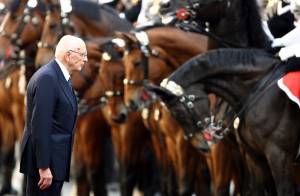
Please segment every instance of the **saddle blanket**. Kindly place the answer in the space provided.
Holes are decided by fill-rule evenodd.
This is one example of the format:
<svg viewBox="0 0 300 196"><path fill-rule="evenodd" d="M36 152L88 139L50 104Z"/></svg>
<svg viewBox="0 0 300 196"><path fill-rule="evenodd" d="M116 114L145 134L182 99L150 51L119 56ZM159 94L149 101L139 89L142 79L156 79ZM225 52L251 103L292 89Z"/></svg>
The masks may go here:
<svg viewBox="0 0 300 196"><path fill-rule="evenodd" d="M292 71L283 76L282 78L277 81L277 83L280 89L282 89L291 100L296 103L299 107L300 109L300 71Z"/></svg>

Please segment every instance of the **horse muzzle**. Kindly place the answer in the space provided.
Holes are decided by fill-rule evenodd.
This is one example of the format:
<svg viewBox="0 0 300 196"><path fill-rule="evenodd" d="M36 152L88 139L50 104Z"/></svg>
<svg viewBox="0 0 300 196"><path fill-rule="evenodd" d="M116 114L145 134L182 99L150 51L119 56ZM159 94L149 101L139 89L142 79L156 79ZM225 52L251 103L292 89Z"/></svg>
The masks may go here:
<svg viewBox="0 0 300 196"><path fill-rule="evenodd" d="M115 123L120 124L124 123L127 119L128 117L128 111L127 107L124 107L121 112L117 115L112 117L112 119Z"/></svg>

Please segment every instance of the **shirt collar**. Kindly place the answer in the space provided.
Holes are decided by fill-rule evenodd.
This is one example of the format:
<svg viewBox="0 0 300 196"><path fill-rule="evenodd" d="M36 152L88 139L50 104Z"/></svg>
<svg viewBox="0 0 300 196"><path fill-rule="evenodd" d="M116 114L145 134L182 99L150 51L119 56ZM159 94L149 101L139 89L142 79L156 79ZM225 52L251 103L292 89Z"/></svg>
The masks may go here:
<svg viewBox="0 0 300 196"><path fill-rule="evenodd" d="M67 81L70 79L70 75L64 64L59 60L56 58L55 60L59 66L61 70L62 71L64 76Z"/></svg>

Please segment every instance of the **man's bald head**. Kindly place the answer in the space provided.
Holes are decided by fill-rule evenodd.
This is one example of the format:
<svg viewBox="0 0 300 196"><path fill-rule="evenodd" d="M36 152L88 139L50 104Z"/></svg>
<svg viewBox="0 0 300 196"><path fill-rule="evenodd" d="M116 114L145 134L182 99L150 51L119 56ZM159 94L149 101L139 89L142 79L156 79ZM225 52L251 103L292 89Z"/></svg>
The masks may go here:
<svg viewBox="0 0 300 196"><path fill-rule="evenodd" d="M84 42L81 38L75 36L69 35L64 35L59 41L56 47L55 52L55 58L56 58L62 62L66 67L70 73L74 71L75 70L80 70L81 68L87 60L87 51L86 46Z"/></svg>

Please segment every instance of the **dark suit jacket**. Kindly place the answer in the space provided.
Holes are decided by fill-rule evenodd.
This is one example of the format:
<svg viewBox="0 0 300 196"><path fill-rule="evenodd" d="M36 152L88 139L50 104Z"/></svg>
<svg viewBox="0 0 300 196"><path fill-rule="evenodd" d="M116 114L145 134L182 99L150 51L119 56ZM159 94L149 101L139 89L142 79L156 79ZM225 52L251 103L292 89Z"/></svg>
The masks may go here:
<svg viewBox="0 0 300 196"><path fill-rule="evenodd" d="M20 171L26 175L39 176L38 168L46 168L50 167L54 180L59 180L68 181L69 179L71 155L74 131L77 113L77 105L76 98L73 92L65 78L58 64L54 60L43 66L34 74L29 82L27 89L27 109L26 120L23 137L21 145L21 156Z"/></svg>

